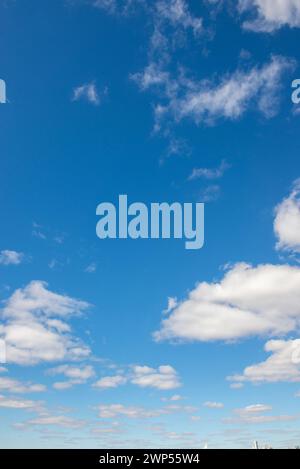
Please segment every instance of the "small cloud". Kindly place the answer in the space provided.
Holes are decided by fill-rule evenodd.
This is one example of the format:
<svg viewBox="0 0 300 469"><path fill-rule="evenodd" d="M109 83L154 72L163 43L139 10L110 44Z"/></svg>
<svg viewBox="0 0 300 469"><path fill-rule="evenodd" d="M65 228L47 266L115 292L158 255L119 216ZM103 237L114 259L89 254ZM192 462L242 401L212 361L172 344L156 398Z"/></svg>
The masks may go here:
<svg viewBox="0 0 300 469"><path fill-rule="evenodd" d="M14 250L2 250L0 253L0 264L3 265L17 265L21 263L24 258L24 254L20 252L12 251Z"/></svg>
<svg viewBox="0 0 300 469"><path fill-rule="evenodd" d="M178 298L172 297L168 297L168 304L167 308L163 311L163 314L169 314L172 310L176 308L178 304L177 299Z"/></svg>
<svg viewBox="0 0 300 469"><path fill-rule="evenodd" d="M133 374L131 382L141 387L150 387L162 390L166 390L173 389L180 387L181 385L178 375L175 369L168 365L160 366L156 369L146 366L133 366Z"/></svg>
<svg viewBox="0 0 300 469"><path fill-rule="evenodd" d="M219 185L211 185L209 186L203 190L200 196L202 202L205 203L216 201L219 197L220 195L221 189Z"/></svg>
<svg viewBox="0 0 300 469"><path fill-rule="evenodd" d="M201 178L207 179L209 180L218 179L222 178L226 170L230 168L230 165L224 160L222 160L221 165L220 163L219 167L213 169L209 168L194 168L192 172L188 178L189 181Z"/></svg>
<svg viewBox="0 0 300 469"><path fill-rule="evenodd" d="M123 376L119 375L114 375L116 376L107 376L100 379L95 383L94 383L93 387L101 389L117 388L119 386L126 383L128 379Z"/></svg>
<svg viewBox="0 0 300 469"><path fill-rule="evenodd" d="M207 401L202 405L205 407L213 409L220 409L224 407L224 404L220 402Z"/></svg>
<svg viewBox="0 0 300 469"><path fill-rule="evenodd" d="M239 382L235 383L231 383L230 386L231 389L240 389L244 387L244 384Z"/></svg>
<svg viewBox="0 0 300 469"><path fill-rule="evenodd" d="M73 91L72 101L78 101L82 99L86 100L90 103L96 106L100 105L100 96L95 83L94 82L90 82L90 83L83 84L79 86L74 88ZM105 93L108 92L106 88Z"/></svg>
<svg viewBox="0 0 300 469"><path fill-rule="evenodd" d="M89 273L95 273L97 269L97 264L94 262L93 262L87 266L84 271L84 272Z"/></svg>

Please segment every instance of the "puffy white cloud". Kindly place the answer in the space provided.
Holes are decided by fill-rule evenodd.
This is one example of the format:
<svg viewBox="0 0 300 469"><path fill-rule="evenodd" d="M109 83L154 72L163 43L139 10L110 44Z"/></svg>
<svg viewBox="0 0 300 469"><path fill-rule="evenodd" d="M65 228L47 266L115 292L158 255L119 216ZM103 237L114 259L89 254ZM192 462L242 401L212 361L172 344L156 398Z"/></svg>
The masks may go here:
<svg viewBox="0 0 300 469"><path fill-rule="evenodd" d="M65 390L70 388L74 385L78 384L82 384L94 376L95 376L95 372L92 366L88 365L84 366L60 365L60 366L50 369L46 373L52 376L62 374L70 380L66 381L56 382L53 384L53 388L57 390Z"/></svg>
<svg viewBox="0 0 300 469"><path fill-rule="evenodd" d="M100 103L100 98L99 93L96 86L94 82L90 82L79 86L73 89L73 92L72 101L77 101L81 99L85 99L86 100L92 104L98 106Z"/></svg>
<svg viewBox="0 0 300 469"><path fill-rule="evenodd" d="M167 390L176 388L182 385L181 384L178 375L175 369L168 365L158 367L158 369L151 368L147 366L133 366L133 375L131 379L131 382L141 387L150 387L162 390Z"/></svg>
<svg viewBox="0 0 300 469"><path fill-rule="evenodd" d="M83 382L84 382L95 375L95 372L92 366L88 365L84 366L62 365L59 366L48 370L48 374L52 375L62 374L68 378L69 378L76 381Z"/></svg>
<svg viewBox="0 0 300 469"><path fill-rule="evenodd" d="M162 320L161 329L154 334L155 340L170 340L174 339L196 341L205 341L222 340L227 341L239 339L251 336L285 334L298 328L300 321L300 268L288 265L276 265L266 264L255 267L244 263L233 266L219 283L202 282L191 291L187 299L178 304L168 316Z"/></svg>
<svg viewBox="0 0 300 469"><path fill-rule="evenodd" d="M246 367L241 375L234 375L227 378L230 380L236 382L241 382L248 381L254 383L258 383L267 382L271 383L280 382L300 382L300 339L292 339L290 340L269 340L265 345L264 350L271 354L265 361Z"/></svg>
<svg viewBox="0 0 300 469"><path fill-rule="evenodd" d="M127 378L121 375L117 375L113 376L107 376L100 379L96 382L93 386L100 389L104 389L115 388L126 383L127 382Z"/></svg>
<svg viewBox="0 0 300 469"><path fill-rule="evenodd" d="M25 383L19 381L11 378L5 377L0 377L0 391L4 391L14 393L25 393L42 392L46 390L46 386L41 384Z"/></svg>
<svg viewBox="0 0 300 469"><path fill-rule="evenodd" d="M288 197L284 198L282 202L276 207L275 212L274 228L275 234L278 240L277 244L277 248L296 252L300 252L300 180L295 180L292 191Z"/></svg>
<svg viewBox="0 0 300 469"><path fill-rule="evenodd" d="M215 409L220 409L224 407L224 404L220 402L208 401L207 401L202 405L205 407Z"/></svg>
<svg viewBox="0 0 300 469"><path fill-rule="evenodd" d="M161 390L167 390L176 388L181 386L178 374L174 368L168 365L159 366L157 369L146 366L135 365L130 368L130 371L125 374L121 374L112 376L106 376L98 380L93 386L100 389L104 389L115 388L128 382L129 382L140 387L149 387Z"/></svg>
<svg viewBox="0 0 300 469"><path fill-rule="evenodd" d="M11 250L4 250L0 251L0 265L17 265L21 263L24 258L24 254L22 252L18 252Z"/></svg>
<svg viewBox="0 0 300 469"><path fill-rule="evenodd" d="M284 26L288 26L292 28L296 27L300 27L300 5L299 0L239 0L239 7L241 12L249 11L250 13L254 13L256 17L244 22L243 27L246 29L258 32L272 32Z"/></svg>
<svg viewBox="0 0 300 469"><path fill-rule="evenodd" d="M87 357L91 351L81 341L70 334L70 328L65 319L84 311L89 305L85 302L67 296L54 293L47 289L47 284L40 281L33 281L24 288L16 290L6 302L1 312L0 339L5 340L6 350L6 359L8 363L14 363L28 365L44 362L56 361L66 359L77 360Z"/></svg>

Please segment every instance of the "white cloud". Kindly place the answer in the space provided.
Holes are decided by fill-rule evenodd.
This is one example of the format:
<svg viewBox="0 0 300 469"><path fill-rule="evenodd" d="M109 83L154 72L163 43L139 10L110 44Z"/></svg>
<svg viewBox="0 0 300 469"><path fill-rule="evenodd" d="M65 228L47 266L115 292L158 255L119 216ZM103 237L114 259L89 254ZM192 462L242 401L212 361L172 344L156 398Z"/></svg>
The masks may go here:
<svg viewBox="0 0 300 469"><path fill-rule="evenodd" d="M127 378L123 376L119 375L114 375L116 376L107 376L100 379L96 382L93 386L100 389L104 389L115 388L126 383L127 382Z"/></svg>
<svg viewBox="0 0 300 469"><path fill-rule="evenodd" d="M274 228L275 234L278 240L277 245L278 249L288 250L296 252L300 252L300 180L296 180L294 183L292 192L276 207L275 212Z"/></svg>
<svg viewBox="0 0 300 469"><path fill-rule="evenodd" d="M50 416L41 416L27 421L23 424L19 425L20 429L23 425L24 427L33 426L56 426L69 429L78 429L83 427L86 425L86 421L77 419L71 417L60 415L55 416L48 415Z"/></svg>
<svg viewBox="0 0 300 469"><path fill-rule="evenodd" d="M85 99L86 100L92 104L98 106L100 103L100 98L99 93L96 86L94 82L90 82L79 86L73 89L73 94L72 99L73 101L77 101L81 99Z"/></svg>
<svg viewBox="0 0 300 469"><path fill-rule="evenodd" d="M230 380L236 382L243 382L248 381L254 383L260 383L267 382L271 383L280 382L300 382L300 339L289 340L269 340L265 345L264 349L266 352L271 354L265 361L249 366L245 368L242 375L234 375L227 378Z"/></svg>
<svg viewBox="0 0 300 469"><path fill-rule="evenodd" d="M88 365L84 366L60 365L60 366L47 370L47 374L53 376L61 374L68 378L68 381L55 382L52 387L57 390L65 390L70 388L74 385L86 383L86 381L95 376L95 372L92 366Z"/></svg>
<svg viewBox="0 0 300 469"><path fill-rule="evenodd" d="M0 339L5 340L6 348L6 358L8 363L14 363L28 365L44 362L56 361L66 359L76 360L84 358L89 355L90 351L81 341L70 334L70 326L66 323L67 318L82 313L89 305L85 302L63 295L52 292L47 289L47 284L40 281L33 281L24 288L16 290L6 302L1 312Z"/></svg>
<svg viewBox="0 0 300 469"><path fill-rule="evenodd" d="M168 398L165 397L161 398L162 401L167 402L174 402L179 401L185 399L181 396L182 395L176 394Z"/></svg>
<svg viewBox="0 0 300 469"><path fill-rule="evenodd" d="M6 377L0 377L0 391L4 391L14 393L25 393L42 392L46 390L46 386L41 384L24 383L17 380Z"/></svg>
<svg viewBox="0 0 300 469"><path fill-rule="evenodd" d="M21 263L24 257L24 254L20 252L18 252L11 250L2 250L0 253L0 265L17 265Z"/></svg>
<svg viewBox="0 0 300 469"><path fill-rule="evenodd" d="M216 168L213 169L209 168L194 168L188 179L189 180L193 180L197 179L202 178L210 180L214 179L218 179L222 178L226 170L230 167L226 161L222 160L221 164Z"/></svg>
<svg viewBox="0 0 300 469"><path fill-rule="evenodd" d="M29 400L16 398L6 397L0 395L0 408L18 409L23 410L29 410L38 411L41 407L41 403L36 401Z"/></svg>
<svg viewBox="0 0 300 469"><path fill-rule="evenodd" d="M164 20L175 26L181 25L185 29L191 29L196 36L203 30L202 23L202 19L194 16L189 10L188 3L184 0L158 0L156 4L157 13L159 20Z"/></svg>
<svg viewBox="0 0 300 469"><path fill-rule="evenodd" d="M224 407L224 404L220 402L207 401L202 405L205 407L215 409L220 409Z"/></svg>
<svg viewBox="0 0 300 469"><path fill-rule="evenodd" d="M258 32L272 32L284 26L288 26L292 28L296 27L300 27L300 5L299 0L239 0L239 8L241 12L247 12L254 13L256 17L243 23L243 27L246 29Z"/></svg>
<svg viewBox="0 0 300 469"><path fill-rule="evenodd" d="M90 263L85 269L85 272L88 273L95 273L97 269L97 264L94 262Z"/></svg>
<svg viewBox="0 0 300 469"><path fill-rule="evenodd" d="M195 289L191 291L187 299L178 304L171 312L168 317L162 320L161 329L154 334L155 340L169 340L173 339L207 341L219 340L228 341L259 335L266 336L284 334L297 329L300 323L300 268L287 265L275 265L267 264L254 267L243 262L232 267L220 282L216 283L201 282Z"/></svg>
<svg viewBox="0 0 300 469"><path fill-rule="evenodd" d="M158 369L151 368L147 366L133 366L133 375L131 379L131 382L141 387L150 387L162 390L167 390L176 388L181 386L179 378L175 369L168 365L159 366Z"/></svg>
<svg viewBox="0 0 300 469"><path fill-rule="evenodd" d="M103 10L110 14L126 15L132 12L137 6L142 5L146 5L145 0L90 0L91 4L95 7Z"/></svg>
<svg viewBox="0 0 300 469"><path fill-rule="evenodd" d="M154 87L159 89L159 97L163 92L164 100L156 105L155 110L156 130L160 129L164 120L171 117L177 122L185 118L189 118L197 124L203 123L213 124L220 119L236 120L250 110L256 110L267 118L271 118L277 113L279 102L278 96L281 85L283 74L294 67L294 62L289 59L279 56L273 56L269 62L259 67L255 66L251 69L238 69L231 74L227 74L217 81L207 80L198 81L187 78L182 70L177 78L172 78L169 72L163 69L156 63L150 63L143 72L134 74L132 78L143 91Z"/></svg>
<svg viewBox="0 0 300 469"><path fill-rule="evenodd" d="M113 404L109 405L101 405L98 407L99 413L100 418L107 418L126 417L132 419L142 419L155 417L160 416L164 412L160 410L149 410L142 407L130 406L125 406L121 404Z"/></svg>
<svg viewBox="0 0 300 469"><path fill-rule="evenodd" d="M273 409L271 406L263 404L253 404L239 409L235 409L234 412L235 416L229 418L223 419L224 423L235 424L260 424L278 422L282 422L295 420L298 416L284 415L264 415L265 412L269 412Z"/></svg>
<svg viewBox="0 0 300 469"><path fill-rule="evenodd" d="M97 407L99 414L100 418L112 418L123 417L131 419L144 419L158 417L164 415L174 414L183 412L184 413L191 413L197 411L196 407L186 406L182 406L174 404L162 408L156 409L148 409L144 407L132 406L125 406L122 404L111 404L109 405L101 405Z"/></svg>

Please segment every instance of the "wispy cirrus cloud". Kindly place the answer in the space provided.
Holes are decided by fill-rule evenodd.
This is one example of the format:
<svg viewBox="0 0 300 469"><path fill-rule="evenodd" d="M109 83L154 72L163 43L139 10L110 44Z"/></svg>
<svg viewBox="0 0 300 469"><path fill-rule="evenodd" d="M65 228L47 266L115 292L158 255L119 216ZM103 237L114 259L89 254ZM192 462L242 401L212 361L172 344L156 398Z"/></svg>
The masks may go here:
<svg viewBox="0 0 300 469"><path fill-rule="evenodd" d="M267 118L271 118L278 112L279 100L279 93L284 73L294 68L294 62L284 57L278 56L273 56L270 61L261 66L255 66L249 69L241 68L230 74L226 74L217 80L199 80L191 79L181 72L180 76L172 77L170 72L161 70L157 64L152 63L142 72L134 74L132 78L142 90L157 89L159 97L163 92L164 100L155 106L155 127L158 131L166 119L172 119L175 123L184 119L189 119L198 125L202 123L212 125L221 119L237 120L250 110L258 112Z"/></svg>
<svg viewBox="0 0 300 469"><path fill-rule="evenodd" d="M217 168L194 168L188 178L190 181L202 178L204 179L211 180L218 179L222 178L226 170L230 168L230 165L224 160L222 160L220 164Z"/></svg>

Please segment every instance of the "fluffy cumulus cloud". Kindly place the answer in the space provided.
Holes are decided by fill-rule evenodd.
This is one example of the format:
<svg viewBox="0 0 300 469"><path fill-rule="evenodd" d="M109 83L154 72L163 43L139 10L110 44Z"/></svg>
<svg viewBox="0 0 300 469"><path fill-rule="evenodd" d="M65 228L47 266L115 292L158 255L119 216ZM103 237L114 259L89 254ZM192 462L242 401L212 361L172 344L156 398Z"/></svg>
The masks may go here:
<svg viewBox="0 0 300 469"><path fill-rule="evenodd" d="M103 389L116 388L128 382L143 388L149 387L161 390L170 390L181 386L179 377L175 369L169 365L163 365L158 367L157 369L146 366L135 365L130 368L130 371L125 374L121 374L112 376L105 376L92 385L96 388Z"/></svg>
<svg viewBox="0 0 300 469"><path fill-rule="evenodd" d="M18 252L11 250L2 250L0 253L0 265L16 265L20 264L23 260L24 258L24 254L20 252Z"/></svg>
<svg viewBox="0 0 300 469"><path fill-rule="evenodd" d="M94 369L91 365L79 366L69 365L65 364L48 370L47 374L53 376L62 375L69 379L65 381L55 382L53 385L54 388L58 390L63 390L71 388L73 385L86 383L89 379L96 375Z"/></svg>
<svg viewBox="0 0 300 469"><path fill-rule="evenodd" d="M207 79L198 81L187 78L183 73L174 79L169 72L160 69L157 64L151 63L143 72L133 75L132 79L144 90L151 88L158 88L160 94L164 94L164 101L156 105L155 109L156 129L160 129L164 120L171 117L177 122L187 117L197 124L204 123L212 124L221 119L235 120L239 118L249 110L256 110L268 118L273 117L278 109L278 97L283 75L286 71L294 67L294 61L280 56L273 56L270 61L259 67L255 66L249 69L238 69L231 74L225 75L216 81Z"/></svg>
<svg viewBox="0 0 300 469"><path fill-rule="evenodd" d="M0 339L4 340L6 349L6 359L8 363L15 363L23 365L31 365L41 362L48 362L66 359L77 360L87 357L90 352L89 348L71 334L71 329L67 319L82 312L88 308L88 303L64 295L51 292L47 287L46 283L39 281L31 281L26 287L16 290L6 302L0 313Z"/></svg>
<svg viewBox="0 0 300 469"><path fill-rule="evenodd" d="M107 376L100 379L93 385L95 388L102 389L106 389L115 388L126 383L127 382L127 378L121 375L117 375L113 376Z"/></svg>
<svg viewBox="0 0 300 469"><path fill-rule="evenodd" d="M252 17L243 23L243 27L246 29L258 32L272 32L284 26L288 26L292 28L296 27L300 27L300 5L299 0L239 0L239 8L241 12L248 12Z"/></svg>
<svg viewBox="0 0 300 469"><path fill-rule="evenodd" d="M270 356L265 361L246 367L242 375L235 375L228 377L229 380L239 382L248 381L254 383L258 383L267 382L271 383L280 382L300 382L300 339L292 339L288 340L271 340L266 343L264 349Z"/></svg>
<svg viewBox="0 0 300 469"><path fill-rule="evenodd" d="M155 340L166 340L174 339L196 341L209 341L218 340L229 341L252 336L285 334L298 328L300 323L300 268L295 266L266 264L255 267L241 262L231 268L220 282L216 283L201 282L195 289L191 291L187 299L179 303L162 322L160 330L154 334Z"/></svg>
<svg viewBox="0 0 300 469"><path fill-rule="evenodd" d="M284 198L282 202L277 206L275 210L274 230L278 241L277 244L277 248L296 252L300 252L300 181L299 179L294 182L292 193L288 197Z"/></svg>
<svg viewBox="0 0 300 469"><path fill-rule="evenodd" d="M175 369L168 365L164 365L166 366L161 366L156 369L151 368L147 366L137 366L133 367L133 374L131 382L141 387L150 387L162 390L167 390L176 388L181 385L178 375Z"/></svg>

